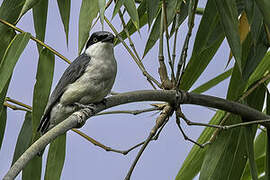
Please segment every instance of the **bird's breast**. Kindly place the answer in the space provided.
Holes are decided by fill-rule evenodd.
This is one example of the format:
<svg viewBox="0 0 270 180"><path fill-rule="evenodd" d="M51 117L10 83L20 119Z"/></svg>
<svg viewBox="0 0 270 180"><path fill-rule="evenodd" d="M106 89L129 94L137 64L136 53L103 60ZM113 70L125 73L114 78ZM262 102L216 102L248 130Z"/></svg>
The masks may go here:
<svg viewBox="0 0 270 180"><path fill-rule="evenodd" d="M90 62L82 76L73 83L68 85L67 89L62 96L61 100L63 104L69 104L74 102L78 102L84 104L88 104L102 101L103 98L109 94L114 83L115 78L117 69L116 62L112 54L111 59L105 58L107 59L101 58L91 58Z"/></svg>

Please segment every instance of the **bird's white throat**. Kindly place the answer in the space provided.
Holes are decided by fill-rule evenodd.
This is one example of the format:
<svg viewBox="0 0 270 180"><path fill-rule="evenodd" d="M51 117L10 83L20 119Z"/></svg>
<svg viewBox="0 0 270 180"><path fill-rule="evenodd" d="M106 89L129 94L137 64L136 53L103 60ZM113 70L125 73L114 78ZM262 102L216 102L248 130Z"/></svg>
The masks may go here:
<svg viewBox="0 0 270 180"><path fill-rule="evenodd" d="M95 58L96 57L104 57L105 59L110 57L113 56L114 52L113 48L113 44L112 43L102 42L98 42L94 44L93 44L86 49L85 52L88 56Z"/></svg>

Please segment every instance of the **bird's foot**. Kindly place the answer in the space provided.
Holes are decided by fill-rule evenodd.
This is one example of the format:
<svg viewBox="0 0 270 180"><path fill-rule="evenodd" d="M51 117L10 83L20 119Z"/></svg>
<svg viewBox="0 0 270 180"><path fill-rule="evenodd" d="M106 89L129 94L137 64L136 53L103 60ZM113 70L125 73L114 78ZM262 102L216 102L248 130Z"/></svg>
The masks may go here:
<svg viewBox="0 0 270 180"><path fill-rule="evenodd" d="M87 104L87 105L79 103L74 103L74 105L76 108L76 109L80 110L81 109L85 109L85 108L89 109L93 112L95 108L95 104Z"/></svg>

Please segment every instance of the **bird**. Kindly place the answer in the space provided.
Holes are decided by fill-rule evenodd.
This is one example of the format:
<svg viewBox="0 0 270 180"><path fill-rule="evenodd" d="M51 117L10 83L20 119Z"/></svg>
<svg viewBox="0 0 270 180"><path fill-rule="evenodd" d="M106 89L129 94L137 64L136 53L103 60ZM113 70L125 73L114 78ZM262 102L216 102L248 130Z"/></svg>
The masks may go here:
<svg viewBox="0 0 270 180"><path fill-rule="evenodd" d="M43 135L59 123L67 118L78 109L77 105L87 105L102 102L106 96L110 93L114 83L117 72L117 64L114 55L114 41L115 37L112 33L105 31L99 31L92 34L86 44L85 51L72 62L64 72L50 96L39 125L37 131Z"/></svg>

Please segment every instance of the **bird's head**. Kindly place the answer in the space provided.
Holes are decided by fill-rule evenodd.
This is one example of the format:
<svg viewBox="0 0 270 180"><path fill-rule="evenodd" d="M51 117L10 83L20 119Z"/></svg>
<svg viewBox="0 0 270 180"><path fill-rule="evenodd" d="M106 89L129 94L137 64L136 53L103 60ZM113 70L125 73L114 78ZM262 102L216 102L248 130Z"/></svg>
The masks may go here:
<svg viewBox="0 0 270 180"><path fill-rule="evenodd" d="M102 51L106 49L108 50L113 49L114 35L112 33L105 31L97 31L99 32L94 32L90 37L86 45L85 52L86 50L86 54L92 55L98 53L97 51Z"/></svg>

